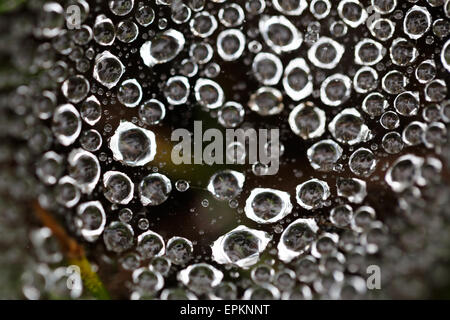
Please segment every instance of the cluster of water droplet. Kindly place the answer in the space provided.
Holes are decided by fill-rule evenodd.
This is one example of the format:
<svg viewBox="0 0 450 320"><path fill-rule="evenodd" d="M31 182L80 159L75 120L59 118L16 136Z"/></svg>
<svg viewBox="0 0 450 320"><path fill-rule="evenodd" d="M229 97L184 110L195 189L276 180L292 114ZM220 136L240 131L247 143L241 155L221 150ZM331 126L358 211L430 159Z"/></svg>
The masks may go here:
<svg viewBox="0 0 450 320"><path fill-rule="evenodd" d="M440 263L442 258L435 250L449 226L448 188L450 101L447 96L450 67L450 1L344 0L256 0L236 1L214 0L100 1L72 0L38 2L28 10L40 12L37 24L29 28L36 46L31 58L23 52L15 58L18 66L22 62L39 79L16 87L12 93L2 96L2 134L10 140L2 146L1 163L15 163L15 172L2 172L1 190L21 198L36 198L42 207L58 214L69 232L101 253L91 255L98 267L113 265L129 279L117 297L175 299L289 299L387 297L416 297L428 294L426 283L410 276ZM170 168L170 131L180 126L189 127L196 114L204 114L221 128L281 128L280 175L265 177L262 163L234 168L214 168L206 183L186 171ZM31 300L55 295L78 298L83 291L64 286L68 274L60 267L63 256L49 228L35 228L28 234L38 262L23 273L22 293ZM382 267L384 292L366 291L366 268L373 263ZM194 239L169 205L186 200L185 210L197 234ZM70 4L81 8L81 28L68 29L65 12ZM183 195L193 191L191 185L204 191L201 203L193 207ZM223 225L207 215L224 204ZM247 157L244 144L234 143L226 149L241 151L235 157ZM9 217L16 207L6 199L1 201ZM19 149L14 141L22 141Z"/></svg>

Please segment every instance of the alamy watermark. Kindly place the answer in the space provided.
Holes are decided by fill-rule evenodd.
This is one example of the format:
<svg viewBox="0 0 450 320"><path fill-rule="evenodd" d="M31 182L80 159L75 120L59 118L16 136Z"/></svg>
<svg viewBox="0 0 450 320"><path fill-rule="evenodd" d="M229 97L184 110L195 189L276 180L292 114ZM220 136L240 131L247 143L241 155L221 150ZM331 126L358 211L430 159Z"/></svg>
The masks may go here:
<svg viewBox="0 0 450 320"><path fill-rule="evenodd" d="M377 30L381 29L381 25L379 22L380 18L381 20L381 15L376 9L374 6L370 5L371 6L368 6L366 10L369 16L367 18L365 22L366 25L368 29L372 29Z"/></svg>
<svg viewBox="0 0 450 320"><path fill-rule="evenodd" d="M66 23L67 29L72 30L81 28L81 10L79 6L75 5L71 5L67 7L66 12Z"/></svg>
<svg viewBox="0 0 450 320"><path fill-rule="evenodd" d="M252 164L259 163L265 166L264 175L275 175L279 169L280 148L279 135L279 129L259 129L258 131L252 128L246 129L225 129L225 137L223 132L218 129L212 128L208 129L203 132L202 121L194 121L194 131L193 135L186 129L181 128L173 131L171 137L171 141L178 142L172 150L171 157L174 164L205 164L209 165L218 164L237 164L242 165L246 163ZM207 144L203 149L203 143Z"/></svg>
<svg viewBox="0 0 450 320"><path fill-rule="evenodd" d="M67 278L66 283L68 289L77 291L82 289L81 271L79 267L76 265L71 265L66 268L66 274Z"/></svg>
<svg viewBox="0 0 450 320"><path fill-rule="evenodd" d="M374 289L380 290L381 288L381 268L377 265L369 265L366 270L366 273L369 275L366 280L366 285L367 289L372 290L376 290Z"/></svg>

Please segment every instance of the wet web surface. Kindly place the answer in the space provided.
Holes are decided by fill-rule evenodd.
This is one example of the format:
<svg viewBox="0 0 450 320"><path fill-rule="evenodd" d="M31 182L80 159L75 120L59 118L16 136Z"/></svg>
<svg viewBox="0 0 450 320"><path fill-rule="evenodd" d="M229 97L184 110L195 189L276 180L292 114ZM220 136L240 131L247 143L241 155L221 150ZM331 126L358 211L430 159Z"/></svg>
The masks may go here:
<svg viewBox="0 0 450 320"><path fill-rule="evenodd" d="M153 4L130 1L89 1L89 12L82 21L87 41L81 31L64 31L63 7L55 3L35 5L43 17L33 26L34 37L24 32L24 39L33 39L36 54L29 62L29 70L42 70L36 80L5 97L5 121L4 166L32 175L30 200L37 199L42 207L54 214L67 231L85 246L88 259L98 267L98 273L113 298L275 298L427 297L435 293L435 279L424 279L427 268L436 263L442 270L442 279L448 279L447 256L433 253L449 245L447 240L435 243L448 229L448 127L450 105L448 101L449 1L371 1L386 6L385 12L368 1L317 1L302 9L303 1L248 1L244 2L198 1ZM252 165L175 165L171 159L173 130L183 127L194 132L194 121L202 121L203 129L228 127L280 130L281 156L277 175L258 175L265 168ZM34 221L27 227L35 257L24 272L35 280L39 262L47 266L44 277L51 277L63 257L49 262L46 238L53 239ZM383 271L385 291L373 293L365 287L367 265L379 265ZM27 298L49 296L35 281L21 288ZM15 141L20 141L29 156L23 160L15 154ZM388 31L373 27L382 18ZM75 296L70 290L57 291L54 295ZM18 194L5 183L4 194ZM9 182L19 173L4 173ZM57 66L66 65L60 76ZM28 18L32 7L22 13ZM101 105L101 116L94 113ZM368 96L376 101L369 105Z"/></svg>

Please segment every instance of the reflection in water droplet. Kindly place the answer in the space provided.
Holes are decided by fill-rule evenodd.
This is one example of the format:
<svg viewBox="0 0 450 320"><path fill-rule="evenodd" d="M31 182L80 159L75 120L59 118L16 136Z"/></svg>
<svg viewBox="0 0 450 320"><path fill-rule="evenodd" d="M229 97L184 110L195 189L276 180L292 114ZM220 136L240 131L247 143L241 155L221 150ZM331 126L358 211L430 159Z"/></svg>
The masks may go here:
<svg viewBox="0 0 450 320"><path fill-rule="evenodd" d="M233 264L242 268L247 268L257 263L259 259L259 254L264 251L271 238L268 234L262 231L251 229L241 225L220 237L212 244L212 256L213 260L220 264Z"/></svg>
<svg viewBox="0 0 450 320"><path fill-rule="evenodd" d="M152 173L143 178L139 185L139 191L140 199L141 203L145 206L156 206L161 204L167 200L170 194L172 189L171 182L167 177L161 174L157 173Z"/></svg>
<svg viewBox="0 0 450 320"><path fill-rule="evenodd" d="M207 189L212 195L219 200L230 200L234 198L240 194L245 180L245 176L243 174L236 171L229 170L225 170L216 173L211 177Z"/></svg>
<svg viewBox="0 0 450 320"><path fill-rule="evenodd" d="M125 67L119 59L108 51L104 51L104 52L98 55L95 60L95 64L93 74L94 79L109 89L113 88L119 81L121 77L125 71Z"/></svg>
<svg viewBox="0 0 450 320"><path fill-rule="evenodd" d="M123 163L129 166L143 166L154 159L157 149L155 136L153 132L149 130L141 128L128 121L121 121L110 141L109 146L113 154L114 159Z"/></svg>
<svg viewBox="0 0 450 320"><path fill-rule="evenodd" d="M106 216L103 207L99 201L90 201L80 204L77 208L77 217L79 222L79 226L81 234L85 240L92 242L96 240L103 232L105 227L106 221Z"/></svg>
<svg viewBox="0 0 450 320"><path fill-rule="evenodd" d="M210 291L215 286L219 285L223 278L223 273L214 267L208 264L204 263L199 263L191 265L185 269L181 270L178 274L178 279L186 286L194 292L200 294L206 293Z"/></svg>
<svg viewBox="0 0 450 320"><path fill-rule="evenodd" d="M112 221L105 229L103 233L103 239L107 250L115 252L120 253L129 249L133 246L134 240L134 232L131 226L125 223L120 222L116 221Z"/></svg>
<svg viewBox="0 0 450 320"><path fill-rule="evenodd" d="M97 184L100 177L100 164L96 156L89 152L82 149L73 149L69 154L68 158L69 168L69 175L77 182L77 186L82 193L89 194L93 191Z"/></svg>
<svg viewBox="0 0 450 320"><path fill-rule="evenodd" d="M169 29L158 34L150 41L145 42L142 46L140 50L140 55L145 65L152 67L157 64L165 63L172 60L180 53L183 48L185 43L185 39L182 33L174 29Z"/></svg>
<svg viewBox="0 0 450 320"><path fill-rule="evenodd" d="M312 242L316 238L316 234L319 229L314 219L298 219L293 222L286 228L282 234L279 242L277 247L278 251L278 256L281 260L285 262L289 262L303 253L308 250Z"/></svg>
<svg viewBox="0 0 450 320"><path fill-rule="evenodd" d="M130 178L125 174L121 172L117 171L109 171L104 173L103 178L104 195L106 199L113 203L122 204L128 204L132 200L134 191L134 185Z"/></svg>
<svg viewBox="0 0 450 320"><path fill-rule="evenodd" d="M254 188L251 192L246 201L245 209L245 213L248 218L262 224L274 223L282 219L290 213L292 209L292 205L290 201L290 195L286 192L268 188Z"/></svg>
<svg viewBox="0 0 450 320"><path fill-rule="evenodd" d="M192 242L185 238L181 237L173 237L168 240L166 248L166 254L173 264L178 265L184 265L191 260L193 251L193 247Z"/></svg>
<svg viewBox="0 0 450 320"><path fill-rule="evenodd" d="M297 203L305 209L310 210L318 208L324 205L324 201L330 196L329 186L326 182L315 178L305 182L301 184L296 186L296 197Z"/></svg>

